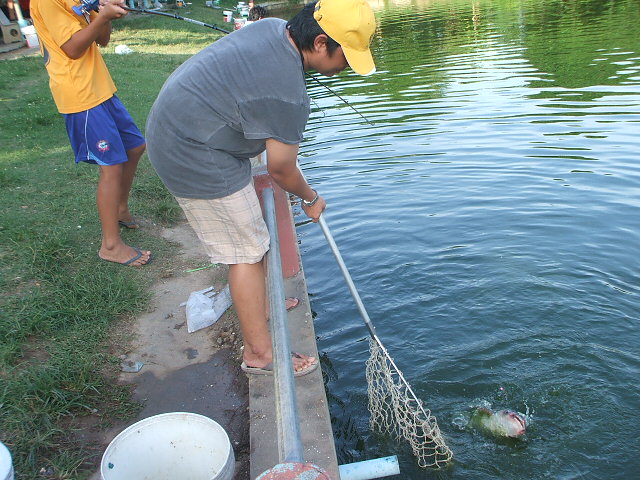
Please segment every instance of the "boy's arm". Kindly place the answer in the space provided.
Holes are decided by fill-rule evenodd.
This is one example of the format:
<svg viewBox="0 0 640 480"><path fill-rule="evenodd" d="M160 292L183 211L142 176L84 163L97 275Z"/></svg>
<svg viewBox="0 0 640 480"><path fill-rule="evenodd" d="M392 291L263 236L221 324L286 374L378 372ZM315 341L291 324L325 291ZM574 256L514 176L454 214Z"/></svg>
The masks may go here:
<svg viewBox="0 0 640 480"><path fill-rule="evenodd" d="M101 46L106 47L108 45L112 31L112 26L111 21L110 21L106 23L106 24L96 39L96 43Z"/></svg>
<svg viewBox="0 0 640 480"><path fill-rule="evenodd" d="M87 27L73 34L69 40L60 47L69 58L73 59L77 59L81 57L91 45L94 41L103 46L107 45L109 41L111 32L111 20L125 16L128 12L121 6L124 5L124 0L107 0L100 8L98 15L92 17L91 21Z"/></svg>
<svg viewBox="0 0 640 480"><path fill-rule="evenodd" d="M302 174L297 164L298 145L286 144L272 138L266 140L267 160L267 165L268 173L277 184L285 190L309 202L316 200L312 206L308 206L302 203L303 210L311 218L313 222L317 222L326 205L325 200L316 193L309 185Z"/></svg>

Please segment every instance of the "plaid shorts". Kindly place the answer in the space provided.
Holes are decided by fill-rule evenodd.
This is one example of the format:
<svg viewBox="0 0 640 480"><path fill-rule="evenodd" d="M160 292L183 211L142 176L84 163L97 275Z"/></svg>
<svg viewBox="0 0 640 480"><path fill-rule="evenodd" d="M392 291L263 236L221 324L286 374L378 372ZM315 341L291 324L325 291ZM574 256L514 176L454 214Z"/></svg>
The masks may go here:
<svg viewBox="0 0 640 480"><path fill-rule="evenodd" d="M190 224L201 241L212 263L230 264L251 264L258 263L269 249L270 239L267 227L263 219L260 205L253 184L249 183L246 187L235 193L225 197L216 199L192 199L176 197Z"/></svg>

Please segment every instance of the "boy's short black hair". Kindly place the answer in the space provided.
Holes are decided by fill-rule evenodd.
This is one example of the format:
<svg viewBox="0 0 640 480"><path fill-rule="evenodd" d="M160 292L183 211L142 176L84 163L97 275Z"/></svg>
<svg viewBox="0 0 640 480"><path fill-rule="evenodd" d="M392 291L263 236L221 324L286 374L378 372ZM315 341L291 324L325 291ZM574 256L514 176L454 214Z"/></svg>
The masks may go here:
<svg viewBox="0 0 640 480"><path fill-rule="evenodd" d="M339 47L339 44L325 33L313 16L315 10L316 2L312 2L304 6L302 10L287 23L287 27L294 41L300 50L313 51L315 38L319 35L323 34L328 36L327 48L330 55Z"/></svg>
<svg viewBox="0 0 640 480"><path fill-rule="evenodd" d="M267 10L263 7L258 5L253 7L249 10L248 19L250 21L255 21L267 17Z"/></svg>

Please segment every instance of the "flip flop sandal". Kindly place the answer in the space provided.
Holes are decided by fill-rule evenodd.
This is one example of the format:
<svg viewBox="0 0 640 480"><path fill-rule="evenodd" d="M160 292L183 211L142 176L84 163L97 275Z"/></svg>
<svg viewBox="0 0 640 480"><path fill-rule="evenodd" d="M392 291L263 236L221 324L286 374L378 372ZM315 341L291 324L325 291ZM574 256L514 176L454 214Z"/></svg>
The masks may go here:
<svg viewBox="0 0 640 480"><path fill-rule="evenodd" d="M143 254L140 248L138 247L131 247L138 253L133 257L126 262L120 263L123 265L129 265L139 259ZM151 254L148 259L144 264L138 266L140 266L148 265L152 262L153 258L153 254Z"/></svg>
<svg viewBox="0 0 640 480"><path fill-rule="evenodd" d="M132 218L132 221L128 222L123 220L119 220L118 222L119 226L124 227L130 229L137 229L140 227L136 220Z"/></svg>
<svg viewBox="0 0 640 480"><path fill-rule="evenodd" d="M124 262L119 262L106 259L102 258L98 253L98 257L102 260L120 264L121 265L127 266L131 264L137 260L142 257L143 254L141 249L138 247L131 247L136 251L136 255L128 260ZM140 265L135 265L140 267L142 266L149 265L152 261L154 257L152 253L148 259L145 263Z"/></svg>
<svg viewBox="0 0 640 480"><path fill-rule="evenodd" d="M273 376L273 361L263 367L255 367L249 366L243 361L241 364L241 368L244 372L248 374L259 375L266 375ZM299 371L294 371L294 376L296 377L305 375L315 370L318 366L318 358L313 363L305 368ZM299 353L291 352L292 357L300 358L302 357Z"/></svg>

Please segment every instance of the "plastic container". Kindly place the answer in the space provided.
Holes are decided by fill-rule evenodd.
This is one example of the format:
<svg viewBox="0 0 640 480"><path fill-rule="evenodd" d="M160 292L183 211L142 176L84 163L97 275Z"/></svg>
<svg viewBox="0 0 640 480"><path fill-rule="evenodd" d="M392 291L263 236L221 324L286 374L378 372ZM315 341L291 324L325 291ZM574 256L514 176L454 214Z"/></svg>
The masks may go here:
<svg viewBox="0 0 640 480"><path fill-rule="evenodd" d="M21 31L23 35L24 35L26 39L27 45L30 48L39 47L39 41L34 25L29 25L27 26L21 27Z"/></svg>
<svg viewBox="0 0 640 480"><path fill-rule="evenodd" d="M114 438L107 448L102 458L100 470L102 480L233 480L235 461L233 451L228 437L224 429L210 418L197 414L182 412L173 412L150 417L131 425Z"/></svg>
<svg viewBox="0 0 640 480"><path fill-rule="evenodd" d="M225 10L223 10L223 13L225 22L229 23L233 21L233 11Z"/></svg>
<svg viewBox="0 0 640 480"><path fill-rule="evenodd" d="M8 449L4 444L0 443L0 480L14 480L14 472L12 462L12 458L10 453Z"/></svg>

